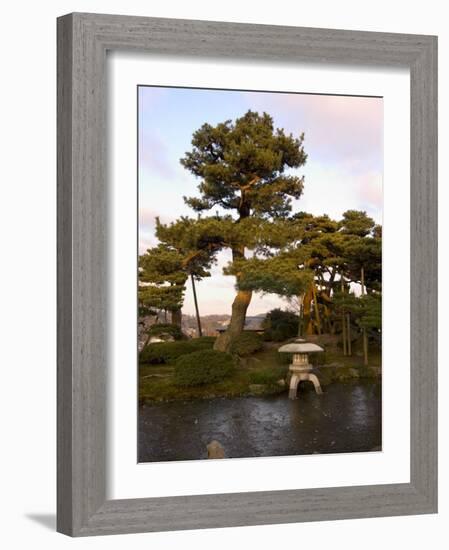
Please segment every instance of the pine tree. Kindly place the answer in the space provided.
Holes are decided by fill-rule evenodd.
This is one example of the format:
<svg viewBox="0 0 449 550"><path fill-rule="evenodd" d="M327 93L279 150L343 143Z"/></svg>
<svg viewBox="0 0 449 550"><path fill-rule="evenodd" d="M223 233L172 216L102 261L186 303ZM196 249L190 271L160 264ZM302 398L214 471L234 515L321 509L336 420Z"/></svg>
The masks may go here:
<svg viewBox="0 0 449 550"><path fill-rule="evenodd" d="M245 275L242 286L267 292L273 292L290 299L296 295L301 317L301 335L335 331L337 326L341 329L345 351L350 355L351 344L350 340L351 310L334 303L334 297L343 292L347 295L351 282L361 285L363 294L381 292L381 229L365 212L351 210L344 213L342 221L331 220L327 215L317 216L302 212L264 226L264 241L267 246L258 248L268 256L264 259L259 257L235 263L228 270L231 274L240 271ZM367 355L367 329L363 328L365 346Z"/></svg>
<svg viewBox="0 0 449 550"><path fill-rule="evenodd" d="M362 298L365 298L364 305L372 309L377 303L377 295L381 292L382 284L382 242L380 237L376 236L378 232L373 223L371 234L366 234L362 236L355 235L347 244L345 251L345 256L347 263L347 275L350 280L360 284ZM377 315L370 313L366 313L365 317L365 321L361 323L363 338L364 364L368 366L368 331L371 327L367 319L373 319Z"/></svg>
<svg viewBox="0 0 449 550"><path fill-rule="evenodd" d="M138 291L139 301L139 306L141 310L156 310L171 314L171 322L177 326L181 326L181 309L183 301L187 276L182 267L182 256L176 251L163 244L150 249L144 254L139 257L139 287Z"/></svg>
<svg viewBox="0 0 449 550"><path fill-rule="evenodd" d="M218 207L222 211L231 211L233 224L240 224L248 219L271 220L287 217L291 211L291 200L301 197L303 186L303 178L287 173L287 169L300 167L305 164L307 157L303 148L304 135L297 138L287 134L281 129L275 129L272 118L266 113L260 114L250 111L233 122L228 120L215 126L205 124L193 134L191 151L186 153L181 162L184 167L201 180L198 188L201 196L185 198L186 203L199 213ZM227 331L217 338L214 348L224 351L228 350L232 340L242 332L252 295L252 289L245 286L243 272L235 271L237 293L233 302L231 319ZM240 231L238 238L229 243L232 251L232 260L236 263L246 260L245 252L254 237L248 232Z"/></svg>
<svg viewBox="0 0 449 550"><path fill-rule="evenodd" d="M223 247L223 223L218 227L213 218L209 224L207 220L194 220L183 217L168 225L161 224L157 217L156 222L156 236L166 246L177 253L180 261L177 269L185 273L191 282L197 323L198 336L202 337L202 331L196 285L201 279L210 276L210 269L215 259L215 254Z"/></svg>

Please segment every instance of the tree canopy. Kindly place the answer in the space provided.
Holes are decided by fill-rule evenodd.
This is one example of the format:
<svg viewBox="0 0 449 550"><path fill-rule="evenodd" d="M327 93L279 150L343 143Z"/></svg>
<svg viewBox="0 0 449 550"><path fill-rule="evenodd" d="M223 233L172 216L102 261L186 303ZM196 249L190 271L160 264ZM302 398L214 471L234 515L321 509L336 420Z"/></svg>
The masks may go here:
<svg viewBox="0 0 449 550"><path fill-rule="evenodd" d="M363 211L347 210L338 221L324 214L318 216L305 212L292 212L293 201L301 198L305 178L297 173L306 162L307 156L304 150L304 134L294 136L274 126L271 115L250 111L234 121L227 120L214 126L206 123L193 133L191 148L179 162L199 180L197 196L183 198L198 217L181 217L168 225L156 220L156 235L160 243L139 258L139 297L142 307L170 311L174 323L182 306L187 279L191 277L200 334L201 329L194 282L210 275L210 270L221 250L228 249L232 251L232 259L223 272L235 278L236 295L232 307L232 315L227 331L216 338L215 349L228 351L243 329L247 310L254 292L273 293L288 299L295 299L299 305L300 331L305 334L341 331L346 339L350 338L351 326L362 330L366 340L368 331L379 331L382 281L382 228Z"/></svg>
<svg viewBox="0 0 449 550"><path fill-rule="evenodd" d="M249 110L246 114L234 122L228 120L215 126L205 124L193 134L191 151L186 153L180 164L201 180L198 189L201 196L185 198L186 203L196 211L201 212L219 206L226 210L235 210L241 219L252 215L264 218L286 216L291 210L291 199L300 197L303 190L304 178L287 173L287 169L300 167L305 164L307 156L303 149L304 134L296 138L285 134L284 130L274 128L272 117L266 113L260 114Z"/></svg>
<svg viewBox="0 0 449 550"><path fill-rule="evenodd" d="M157 311L170 312L172 316L172 321L176 324L180 324L179 313L182 307L187 276L182 267L182 256L175 250L170 248L164 244L160 244L139 257L139 306L148 312L159 313Z"/></svg>

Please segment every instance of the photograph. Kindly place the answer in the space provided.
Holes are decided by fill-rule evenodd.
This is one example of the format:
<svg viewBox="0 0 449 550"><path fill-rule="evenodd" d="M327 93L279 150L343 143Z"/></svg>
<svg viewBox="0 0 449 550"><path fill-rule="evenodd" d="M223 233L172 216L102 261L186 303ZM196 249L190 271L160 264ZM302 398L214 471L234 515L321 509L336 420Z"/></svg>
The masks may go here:
<svg viewBox="0 0 449 550"><path fill-rule="evenodd" d="M440 398L449 369L437 367L444 345L439 339L439 318L448 329L449 292L438 292L438 277L449 266L444 239L446 206L449 202L448 178L449 164L437 158L449 145L449 119L444 99L449 93L449 43L444 4L435 0L410 7L381 0L372 7L354 0L314 2L185 2L58 1L41 3L9 2L3 7L2 128L4 132L2 225L2 420L2 538L5 550L121 550L124 545L136 550L226 550L257 546L257 550L296 544L319 550L386 550L397 541L408 550L441 549L449 520L449 485L443 468L449 457L445 423L449 418L449 399Z"/></svg>
<svg viewBox="0 0 449 550"><path fill-rule="evenodd" d="M382 97L202 88L152 86L141 84L137 88L138 149L137 153L138 221L137 281L138 402L138 463L215 459L253 458L338 453L361 453L382 451L382 253L384 105Z"/></svg>

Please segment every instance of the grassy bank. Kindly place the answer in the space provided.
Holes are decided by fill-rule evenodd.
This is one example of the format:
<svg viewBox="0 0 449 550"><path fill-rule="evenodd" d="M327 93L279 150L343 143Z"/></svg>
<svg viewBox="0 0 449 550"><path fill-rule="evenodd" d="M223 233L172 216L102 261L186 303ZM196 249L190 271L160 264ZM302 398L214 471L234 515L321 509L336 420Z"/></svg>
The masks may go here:
<svg viewBox="0 0 449 550"><path fill-rule="evenodd" d="M168 352L163 363L153 364L141 362L139 366L139 403L180 400L207 399L218 397L258 396L274 395L287 391L289 379L288 370L290 358L288 354L279 354L277 350L283 344L266 342L260 350L247 357L237 358L235 371L229 378L215 383L188 387L181 387L175 383L174 375L176 359ZM356 346L352 357L345 357L337 346L326 346L325 353L317 355L314 359L316 370L322 386L335 382L344 382L349 380L375 378L380 376L381 355L379 351L373 351L370 355L370 363L368 367L363 367L363 360ZM202 347L213 348L213 338L203 343ZM194 348L198 349L198 342L192 341L190 345Z"/></svg>

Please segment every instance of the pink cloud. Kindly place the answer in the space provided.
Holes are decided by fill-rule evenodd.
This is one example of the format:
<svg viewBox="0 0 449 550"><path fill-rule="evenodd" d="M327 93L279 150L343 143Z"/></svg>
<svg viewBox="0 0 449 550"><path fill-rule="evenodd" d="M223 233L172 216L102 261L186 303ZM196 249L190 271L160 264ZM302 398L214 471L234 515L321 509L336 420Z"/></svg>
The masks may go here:
<svg viewBox="0 0 449 550"><path fill-rule="evenodd" d="M304 109L304 120L309 126L308 135L313 144L332 151L349 155L353 163L359 158L361 160L382 150L383 112L382 100L378 98L344 97L340 96L306 96L303 101Z"/></svg>
<svg viewBox="0 0 449 550"><path fill-rule="evenodd" d="M149 208L141 207L139 209L139 227L142 229L146 229L150 227L153 228L155 227L155 220L158 215L156 211Z"/></svg>
<svg viewBox="0 0 449 550"><path fill-rule="evenodd" d="M176 173L175 167L173 165L173 159L171 159L168 151L162 139L158 138L156 135L143 132L139 134L139 167L144 167L153 173L165 178L170 179L175 177Z"/></svg>
<svg viewBox="0 0 449 550"><path fill-rule="evenodd" d="M359 178L358 192L360 201L366 204L366 206L372 209L382 210L383 198L383 192L382 177L378 174L371 173Z"/></svg>
<svg viewBox="0 0 449 550"><path fill-rule="evenodd" d="M141 234L143 233L139 232L139 241L138 246L139 250L139 254L143 254L145 253L147 249L151 248L157 245L157 240L153 234L151 233Z"/></svg>
<svg viewBox="0 0 449 550"><path fill-rule="evenodd" d="M383 145L383 98L297 94L269 94L268 97L260 98L260 106L270 112L270 104L280 116L274 123L296 134L305 133L305 148L310 158L324 162L336 162L355 172L363 172L369 169L381 169Z"/></svg>

